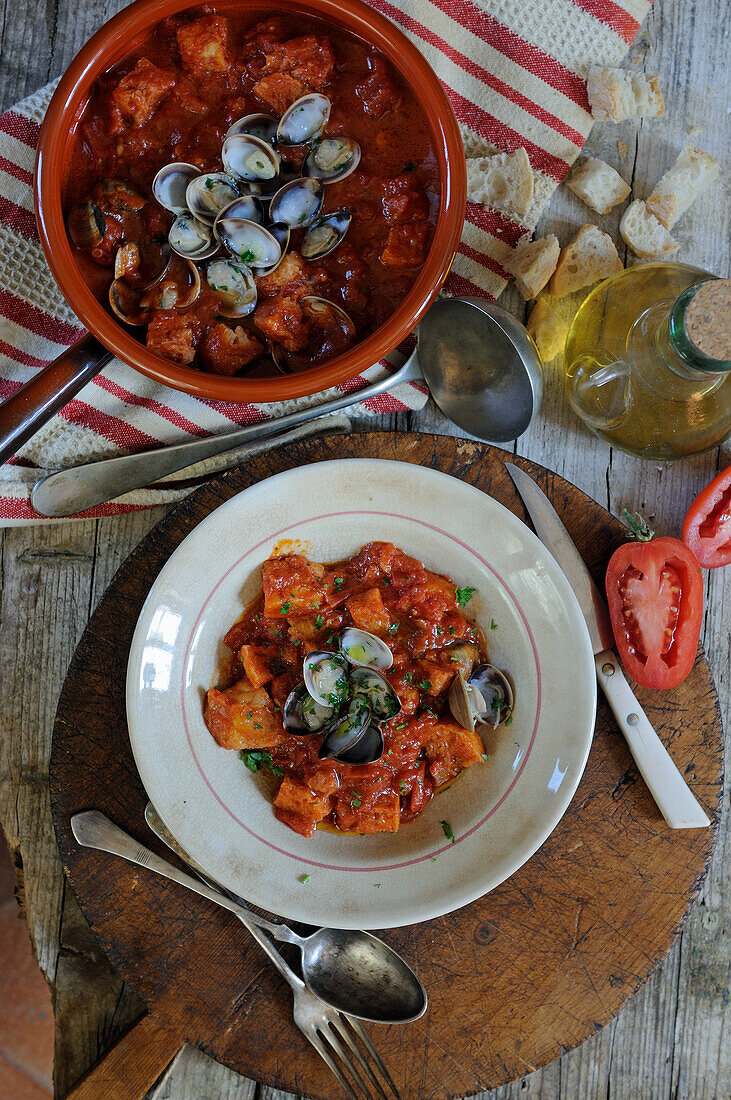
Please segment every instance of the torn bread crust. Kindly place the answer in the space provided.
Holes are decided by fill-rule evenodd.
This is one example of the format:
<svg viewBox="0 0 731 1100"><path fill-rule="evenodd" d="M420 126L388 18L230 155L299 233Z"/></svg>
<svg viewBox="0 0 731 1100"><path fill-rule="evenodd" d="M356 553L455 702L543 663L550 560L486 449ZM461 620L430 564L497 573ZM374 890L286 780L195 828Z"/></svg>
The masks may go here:
<svg viewBox="0 0 731 1100"><path fill-rule="evenodd" d="M610 120L616 122L635 117L651 117L664 115L665 109L663 97L658 85L658 77L630 72L624 69L593 66L589 70L587 81L587 93L591 108L592 117L598 120Z"/></svg>
<svg viewBox="0 0 731 1100"><path fill-rule="evenodd" d="M647 209L669 230L708 186L718 177L720 170L718 162L708 154L689 145L685 145L673 164L658 182L646 202Z"/></svg>
<svg viewBox="0 0 731 1100"><path fill-rule="evenodd" d="M467 184L469 200L498 210L521 221L525 218L533 198L534 178L526 150L521 147L513 153L499 153L467 159Z"/></svg>

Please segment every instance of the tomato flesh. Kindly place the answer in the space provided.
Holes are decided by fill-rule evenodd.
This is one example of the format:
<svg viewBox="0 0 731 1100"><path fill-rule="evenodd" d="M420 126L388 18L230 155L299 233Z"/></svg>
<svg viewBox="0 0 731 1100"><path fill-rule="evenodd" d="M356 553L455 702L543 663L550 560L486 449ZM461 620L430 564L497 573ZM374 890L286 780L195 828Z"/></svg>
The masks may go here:
<svg viewBox="0 0 731 1100"><path fill-rule="evenodd" d="M683 540L695 554L702 567L709 568L717 568L731 563L731 466L727 466L695 499L690 507L684 521L682 534Z"/></svg>
<svg viewBox="0 0 731 1100"><path fill-rule="evenodd" d="M630 676L642 687L673 688L684 680L693 666L702 624L703 592L699 564L692 552L677 539L661 538L645 543L629 543L622 546L613 555L607 570L606 587L613 632L621 660Z"/></svg>

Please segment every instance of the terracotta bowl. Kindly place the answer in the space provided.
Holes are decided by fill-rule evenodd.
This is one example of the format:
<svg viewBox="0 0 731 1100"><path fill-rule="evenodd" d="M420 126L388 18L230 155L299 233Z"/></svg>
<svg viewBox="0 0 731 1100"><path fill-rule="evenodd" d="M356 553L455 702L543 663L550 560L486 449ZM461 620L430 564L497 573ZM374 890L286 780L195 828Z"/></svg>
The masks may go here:
<svg viewBox="0 0 731 1100"><path fill-rule="evenodd" d="M358 0L279 0L264 13L289 12L316 16L353 33L382 51L408 86L415 92L431 130L441 176L441 199L433 242L424 264L406 297L383 326L348 352L317 367L287 376L259 379L223 377L182 366L153 353L118 324L84 282L66 233L61 202L61 190L75 127L87 103L93 83L101 74L121 61L162 19L191 7L190 0L138 0L104 25L80 51L60 81L45 118L39 140L36 176L36 209L42 246L55 279L72 310L92 333L121 359L160 383L203 397L240 403L279 400L315 393L353 377L393 350L421 319L447 275L461 235L466 199L466 174L463 148L456 120L441 85L426 60L394 24ZM261 1L239 0L235 8L262 12ZM223 12L232 6L224 1L216 7Z"/></svg>

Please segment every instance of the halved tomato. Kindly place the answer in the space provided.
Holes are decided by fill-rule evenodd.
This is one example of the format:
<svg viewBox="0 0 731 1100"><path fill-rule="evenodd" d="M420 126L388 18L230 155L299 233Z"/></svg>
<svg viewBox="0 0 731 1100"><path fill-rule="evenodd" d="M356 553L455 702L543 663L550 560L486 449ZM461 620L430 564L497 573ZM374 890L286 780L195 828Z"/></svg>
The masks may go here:
<svg viewBox="0 0 731 1100"><path fill-rule="evenodd" d="M642 687L672 689L685 679L693 666L702 624L703 596L702 574L696 557L685 544L674 538L662 537L650 541L624 544L616 550L609 563L606 576L606 588L612 627L619 655L628 674Z"/></svg>
<svg viewBox="0 0 731 1100"><path fill-rule="evenodd" d="M711 569L720 567L731 563L731 465L718 474L702 492L693 500L683 523L682 538L695 554L701 566Z"/></svg>

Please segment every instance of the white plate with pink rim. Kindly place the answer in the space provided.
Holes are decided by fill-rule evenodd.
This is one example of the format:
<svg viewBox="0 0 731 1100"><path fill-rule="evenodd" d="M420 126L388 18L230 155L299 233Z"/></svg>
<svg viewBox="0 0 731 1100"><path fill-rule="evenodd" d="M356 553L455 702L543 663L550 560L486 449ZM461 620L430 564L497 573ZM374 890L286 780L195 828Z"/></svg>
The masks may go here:
<svg viewBox="0 0 731 1100"><path fill-rule="evenodd" d="M127 714L132 750L147 793L176 840L217 882L253 903L290 920L348 928L396 927L434 918L475 900L509 877L540 847L565 813L583 772L591 743L596 709L596 681L590 640L574 593L546 548L518 518L486 494L450 476L408 463L373 460L343 460L315 464L278 474L234 496L204 519L173 553L152 586L134 633L127 672ZM240 761L237 753L218 747L203 722L203 701L221 663L221 637L261 589L261 564L287 539L314 561L344 560L370 541L390 541L461 586L477 589L467 609L486 634L491 662L507 671L516 689L512 722L486 737L487 764L472 767L429 803L422 815L393 834L350 836L319 829L311 839L295 833L274 817L270 789ZM455 840L444 834L446 821Z"/></svg>

